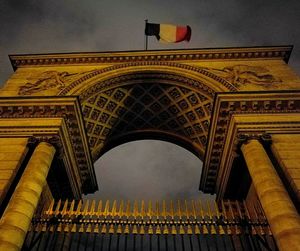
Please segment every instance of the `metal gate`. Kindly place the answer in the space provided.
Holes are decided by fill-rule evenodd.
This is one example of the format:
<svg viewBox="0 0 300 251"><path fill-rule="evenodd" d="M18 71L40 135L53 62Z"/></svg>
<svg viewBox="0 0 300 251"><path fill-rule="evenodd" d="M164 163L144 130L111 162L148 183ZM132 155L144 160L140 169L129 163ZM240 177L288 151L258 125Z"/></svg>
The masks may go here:
<svg viewBox="0 0 300 251"><path fill-rule="evenodd" d="M168 202L164 201L155 203L142 201L133 203L121 201L91 202L87 200L85 204L81 201L52 202L49 208L40 215L35 215L22 250L91 250L110 251L114 250L179 251L214 250L278 250L266 219L260 205L248 205L244 202L232 201L222 201L218 205L213 201L186 201Z"/></svg>

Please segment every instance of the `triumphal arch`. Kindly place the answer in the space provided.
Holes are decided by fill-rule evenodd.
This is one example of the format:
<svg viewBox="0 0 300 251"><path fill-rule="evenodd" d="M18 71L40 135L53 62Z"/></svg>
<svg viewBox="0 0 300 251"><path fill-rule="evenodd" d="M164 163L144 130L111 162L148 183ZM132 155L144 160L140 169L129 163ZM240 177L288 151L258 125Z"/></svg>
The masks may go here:
<svg viewBox="0 0 300 251"><path fill-rule="evenodd" d="M277 250L300 250L300 225L299 210L300 188L300 79L287 64L292 50L291 46L205 49L90 53L79 53L24 55L11 55L10 59L14 72L0 91L0 250L80 250ZM93 164L103 153L120 144L139 139L161 139L183 146L199 157L204 162L202 174L199 167L200 190L216 195L216 202L202 207L200 202L185 202L183 206L179 204L134 202L131 206L128 202L88 202L83 205L81 199L83 194L92 193L98 189Z"/></svg>

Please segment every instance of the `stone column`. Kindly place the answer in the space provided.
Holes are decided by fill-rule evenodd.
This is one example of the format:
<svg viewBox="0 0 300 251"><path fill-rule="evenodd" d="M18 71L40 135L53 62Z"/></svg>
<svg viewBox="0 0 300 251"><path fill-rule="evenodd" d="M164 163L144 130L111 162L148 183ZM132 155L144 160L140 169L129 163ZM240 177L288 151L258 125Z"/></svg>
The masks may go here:
<svg viewBox="0 0 300 251"><path fill-rule="evenodd" d="M280 250L300 250L300 217L282 183L268 156L260 142L256 139L252 139L242 145L241 148L245 160L255 188L275 239Z"/></svg>
<svg viewBox="0 0 300 251"><path fill-rule="evenodd" d="M28 230L30 225L30 223L36 208L43 188L46 182L46 178L55 153L55 148L51 145L42 141L36 148L33 153L18 184L0 221L0 250L4 250L8 251L13 250L19 250L21 249Z"/></svg>

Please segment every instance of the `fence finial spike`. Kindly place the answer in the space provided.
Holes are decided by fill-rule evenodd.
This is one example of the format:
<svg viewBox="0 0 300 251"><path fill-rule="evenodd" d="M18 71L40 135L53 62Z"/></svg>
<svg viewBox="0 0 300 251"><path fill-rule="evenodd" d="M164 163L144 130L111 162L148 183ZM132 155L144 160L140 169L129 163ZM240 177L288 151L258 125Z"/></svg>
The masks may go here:
<svg viewBox="0 0 300 251"><path fill-rule="evenodd" d="M93 233L99 233L99 224L98 223L94 226Z"/></svg>
<svg viewBox="0 0 300 251"><path fill-rule="evenodd" d="M181 203L179 199L177 202L177 214L180 220L182 219L181 207Z"/></svg>
<svg viewBox="0 0 300 251"><path fill-rule="evenodd" d="M119 207L118 216L121 217L124 215L124 200L121 200Z"/></svg>
<svg viewBox="0 0 300 251"><path fill-rule="evenodd" d="M73 199L72 201L69 209L68 212L69 215L73 215L74 214L75 200Z"/></svg>
<svg viewBox="0 0 300 251"><path fill-rule="evenodd" d="M164 225L163 233L164 235L168 235L169 234L169 230L167 224Z"/></svg>
<svg viewBox="0 0 300 251"><path fill-rule="evenodd" d="M203 221L204 219L204 214L202 204L200 198L198 202L199 202L200 215Z"/></svg>
<svg viewBox="0 0 300 251"><path fill-rule="evenodd" d="M207 200L207 204L208 214L211 221L212 219L212 214L210 206L210 202L211 201Z"/></svg>
<svg viewBox="0 0 300 251"><path fill-rule="evenodd" d="M83 213L83 215L87 215L88 213L89 204L89 200L87 199L85 202Z"/></svg>
<svg viewBox="0 0 300 251"><path fill-rule="evenodd" d="M131 211L130 202L131 201L127 200L126 207L126 213L125 213L127 218L129 218L131 214Z"/></svg>
<svg viewBox="0 0 300 251"><path fill-rule="evenodd" d="M187 200L185 198L185 203L184 201L185 205L185 216L188 218L190 214L189 211Z"/></svg>
<svg viewBox="0 0 300 251"><path fill-rule="evenodd" d="M116 232L118 234L122 234L122 228L121 224L118 224Z"/></svg>
<svg viewBox="0 0 300 251"><path fill-rule="evenodd" d="M82 200L80 200L77 206L76 213L76 215L80 215L81 214Z"/></svg>
<svg viewBox="0 0 300 251"><path fill-rule="evenodd" d="M109 213L110 202L111 201L107 200L106 201L104 212L104 216L105 218L109 215L110 211Z"/></svg>
<svg viewBox="0 0 300 251"><path fill-rule="evenodd" d="M159 201L156 201L156 206L155 215L157 218L158 220L160 212L160 208Z"/></svg>
<svg viewBox="0 0 300 251"><path fill-rule="evenodd" d="M164 200L163 199L162 210L162 215L164 218L165 220L167 216L166 204L166 201Z"/></svg>
<svg viewBox="0 0 300 251"><path fill-rule="evenodd" d="M174 220L174 207L173 200L171 200L170 203L170 215L172 220Z"/></svg>
<svg viewBox="0 0 300 251"><path fill-rule="evenodd" d="M195 220L197 218L196 211L195 203L193 199L191 202L192 206L192 214Z"/></svg>
<svg viewBox="0 0 300 251"><path fill-rule="evenodd" d="M187 227L187 233L188 235L192 235L193 233L192 228L190 224L188 224Z"/></svg>
<svg viewBox="0 0 300 251"><path fill-rule="evenodd" d="M171 233L172 235L176 235L177 233L177 231L175 225L172 225L171 229Z"/></svg>
<svg viewBox="0 0 300 251"><path fill-rule="evenodd" d="M61 203L61 199L60 199L57 204L55 211L55 215L58 215L60 212Z"/></svg>
<svg viewBox="0 0 300 251"><path fill-rule="evenodd" d="M64 204L61 214L62 212L63 217L66 213L67 215L68 202L68 198L64 203Z"/></svg>
<svg viewBox="0 0 300 251"><path fill-rule="evenodd" d="M160 235L161 234L161 230L159 225L156 226L155 234Z"/></svg>
<svg viewBox="0 0 300 251"><path fill-rule="evenodd" d="M133 215L135 220L139 215L138 207L138 203L136 199L134 202Z"/></svg>
<svg viewBox="0 0 300 251"><path fill-rule="evenodd" d="M145 230L143 225L141 225L139 232L140 235L144 235L145 234Z"/></svg>
<svg viewBox="0 0 300 251"><path fill-rule="evenodd" d="M184 229L182 225L180 225L179 230L179 234L184 235L185 233Z"/></svg>
<svg viewBox="0 0 300 251"><path fill-rule="evenodd" d="M49 215L53 214L55 200L53 199L52 199L48 209L46 212L47 215Z"/></svg>
<svg viewBox="0 0 300 251"><path fill-rule="evenodd" d="M138 234L138 230L136 225L133 225L132 232L132 234Z"/></svg>
<svg viewBox="0 0 300 251"><path fill-rule="evenodd" d="M91 207L89 213L91 216L95 214L95 207L96 203L94 199L92 201Z"/></svg>
<svg viewBox="0 0 300 251"><path fill-rule="evenodd" d="M153 201L149 200L148 205L148 210L147 214L150 219L151 219L152 215L153 216L152 206L152 202Z"/></svg>
<svg viewBox="0 0 300 251"><path fill-rule="evenodd" d="M148 232L149 235L152 235L153 233L153 229L152 225L149 225Z"/></svg>
<svg viewBox="0 0 300 251"><path fill-rule="evenodd" d="M86 233L90 233L92 230L92 228L91 223L88 223L88 225L86 229Z"/></svg>
<svg viewBox="0 0 300 251"><path fill-rule="evenodd" d="M107 228L105 222L102 226L101 232L102 234L106 234L107 232Z"/></svg>
<svg viewBox="0 0 300 251"><path fill-rule="evenodd" d="M110 234L114 234L115 232L114 228L114 224L110 224L110 226L108 232Z"/></svg>
<svg viewBox="0 0 300 251"><path fill-rule="evenodd" d="M102 216L102 204L103 204L101 199L100 201L99 199L97 210L97 216Z"/></svg>
<svg viewBox="0 0 300 251"><path fill-rule="evenodd" d="M218 205L216 201L214 201L214 205L217 218L219 219L221 214L219 210L219 209Z"/></svg>
<svg viewBox="0 0 300 251"><path fill-rule="evenodd" d="M145 203L143 199L141 202L141 211L140 211L142 219L146 216L145 209Z"/></svg>
<svg viewBox="0 0 300 251"><path fill-rule="evenodd" d="M116 216L117 214L117 203L115 199L113 202L111 213L112 217Z"/></svg>

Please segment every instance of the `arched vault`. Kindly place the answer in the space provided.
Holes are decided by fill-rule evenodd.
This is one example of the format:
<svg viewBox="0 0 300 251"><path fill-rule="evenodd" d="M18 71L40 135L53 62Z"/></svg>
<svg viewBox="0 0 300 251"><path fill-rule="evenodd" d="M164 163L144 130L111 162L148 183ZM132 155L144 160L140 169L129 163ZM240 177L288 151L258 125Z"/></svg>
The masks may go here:
<svg viewBox="0 0 300 251"><path fill-rule="evenodd" d="M104 152L119 144L138 139L158 139L172 142L184 147L203 159L206 144L213 99L216 92L235 90L233 85L202 68L175 63L155 62L123 64L96 71L88 72L62 90L58 95L79 95L89 143L94 161L98 159Z"/></svg>
<svg viewBox="0 0 300 251"><path fill-rule="evenodd" d="M206 69L177 63L163 62L136 62L127 64L121 64L95 71L88 72L59 92L59 95L79 95L85 124L93 159L97 160L104 152L119 144L138 139L158 139L172 142L184 147L203 159L208 133L210 116L212 109L213 98L216 92L237 90L232 84L210 72Z"/></svg>

